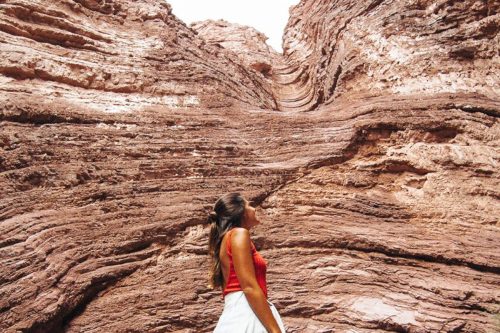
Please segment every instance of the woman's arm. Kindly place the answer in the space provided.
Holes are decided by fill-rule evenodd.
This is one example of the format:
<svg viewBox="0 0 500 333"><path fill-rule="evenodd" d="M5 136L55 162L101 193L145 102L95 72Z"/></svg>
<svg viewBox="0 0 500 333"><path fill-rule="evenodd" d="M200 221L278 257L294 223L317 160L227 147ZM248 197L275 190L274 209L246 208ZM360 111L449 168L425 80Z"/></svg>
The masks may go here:
<svg viewBox="0 0 500 333"><path fill-rule="evenodd" d="M238 279L244 293L252 309L269 333L282 333L273 315L269 305L262 290L257 281L251 251L251 242L249 230L245 228L236 228L231 236L231 245L234 268Z"/></svg>

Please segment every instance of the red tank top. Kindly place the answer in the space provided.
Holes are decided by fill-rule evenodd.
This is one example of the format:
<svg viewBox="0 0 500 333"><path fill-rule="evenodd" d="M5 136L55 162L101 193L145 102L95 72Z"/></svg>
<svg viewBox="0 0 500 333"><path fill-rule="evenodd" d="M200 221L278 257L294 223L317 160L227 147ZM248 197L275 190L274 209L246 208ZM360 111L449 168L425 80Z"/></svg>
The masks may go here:
<svg viewBox="0 0 500 333"><path fill-rule="evenodd" d="M252 241L251 242L251 247L252 255L256 277L256 279L264 294L267 300L267 292L266 277L267 263L256 249ZM222 298L224 299L225 295L229 293L234 291L238 291L242 290L237 277L233 264L231 249L231 232L235 229L233 228L228 231L227 242L226 250L229 257L230 265L229 275L227 281L226 285L223 291Z"/></svg>

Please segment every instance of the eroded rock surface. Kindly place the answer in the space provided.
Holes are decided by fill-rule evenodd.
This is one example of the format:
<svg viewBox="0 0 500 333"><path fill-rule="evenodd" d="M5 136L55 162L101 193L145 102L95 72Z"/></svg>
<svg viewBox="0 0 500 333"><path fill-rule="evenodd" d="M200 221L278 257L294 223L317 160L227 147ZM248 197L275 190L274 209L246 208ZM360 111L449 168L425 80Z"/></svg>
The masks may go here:
<svg viewBox="0 0 500 333"><path fill-rule="evenodd" d="M230 100L246 102L257 106L273 108L275 103L269 88L260 77L250 75L247 69L226 55L226 51L221 46L214 46L197 37L196 33L173 15L169 4L163 1L79 1L64 0L54 1L3 1L1 5L2 57L0 68L3 90L29 92L46 100L69 100L78 105L111 112L137 110L147 106L175 106L231 105ZM2 102L8 97L14 95L3 95ZM21 84L29 79L30 85Z"/></svg>
<svg viewBox="0 0 500 333"><path fill-rule="evenodd" d="M370 96L393 95L401 96L423 94L473 92L496 99L500 93L497 73L500 66L499 52L500 38L498 34L499 18L499 1L459 1L440 0L385 1L381 0L361 1L334 1L312 0L304 1L293 7L285 32L283 47L286 61L282 67L276 71L283 86L280 101L281 108L296 110L309 110L321 105L327 105L337 98L357 99Z"/></svg>
<svg viewBox="0 0 500 333"><path fill-rule="evenodd" d="M220 45L226 49L234 52L246 68L254 70L261 74L264 78L271 79L273 72L273 66L281 60L281 56L270 46L266 44L267 37L262 33L251 27L225 21L226 20L208 20L191 23L190 27L196 31L204 40L213 45Z"/></svg>
<svg viewBox="0 0 500 333"><path fill-rule="evenodd" d="M256 207L263 223L252 231L256 246L268 263L268 295L281 313L288 332L495 332L500 326L499 180L498 15L497 2L318 1L305 0L293 7L285 35L283 57L265 49L263 36L248 28L227 24L214 28L214 21L187 26L172 15L170 6L160 1L1 1L0 5L0 185L0 332L212 332L223 306L220 290L207 289L207 236L206 215L220 193L240 190ZM250 65L259 61L271 63L272 71L265 75ZM243 36L261 36L246 44Z"/></svg>

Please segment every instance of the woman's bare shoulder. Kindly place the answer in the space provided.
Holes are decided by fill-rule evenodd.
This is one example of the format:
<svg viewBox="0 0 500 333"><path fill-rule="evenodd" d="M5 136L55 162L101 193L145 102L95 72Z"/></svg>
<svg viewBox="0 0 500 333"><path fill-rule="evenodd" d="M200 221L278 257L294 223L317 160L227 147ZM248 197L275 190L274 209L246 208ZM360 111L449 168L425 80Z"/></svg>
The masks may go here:
<svg viewBox="0 0 500 333"><path fill-rule="evenodd" d="M232 244L237 246L238 247L249 247L251 246L251 242L250 233L248 229L241 227L235 227L231 238Z"/></svg>

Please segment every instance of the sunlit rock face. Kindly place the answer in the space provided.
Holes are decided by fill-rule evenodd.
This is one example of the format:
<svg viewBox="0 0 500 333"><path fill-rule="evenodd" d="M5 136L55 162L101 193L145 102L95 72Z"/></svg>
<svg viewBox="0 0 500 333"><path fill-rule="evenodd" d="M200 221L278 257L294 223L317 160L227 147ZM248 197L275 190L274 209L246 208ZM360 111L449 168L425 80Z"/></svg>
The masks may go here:
<svg viewBox="0 0 500 333"><path fill-rule="evenodd" d="M209 45L172 14L170 5L163 1L68 1L3 1L1 6L2 56L0 70L2 77L2 91L10 91L9 95L2 94L3 103L17 91L20 100L29 94L47 101L69 101L80 107L109 112L136 111L148 106L161 107L176 107L229 105L235 102L244 102L272 109L275 105L270 89L263 86L263 79L253 76L227 56L224 48Z"/></svg>
<svg viewBox="0 0 500 333"><path fill-rule="evenodd" d="M268 263L268 295L282 316L288 332L496 332L500 324L499 150L498 7L496 2L321 1L305 0L293 7L284 37L283 57L264 45L265 37L254 29L220 21L204 21L187 26L171 14L171 7L163 1L6 1L0 3L0 332L212 332L223 309L222 291L207 289L207 215L217 198L225 192L239 191L255 205L261 224L250 231L257 248ZM259 68L258 64L270 64L270 72Z"/></svg>
<svg viewBox="0 0 500 333"><path fill-rule="evenodd" d="M264 78L271 79L273 66L281 59L281 55L276 52L272 47L266 44L267 37L262 33L251 27L225 21L221 19L219 20L208 20L191 23L190 27L196 31L198 35L210 44L215 45L220 45L226 49L234 52L235 56L245 65L245 68L253 70L261 74Z"/></svg>
<svg viewBox="0 0 500 333"><path fill-rule="evenodd" d="M283 47L288 66L283 69L282 83L288 89L281 102L282 107L298 110L309 110L341 98L349 99L387 95L406 96L414 94L431 95L438 93L473 93L495 99L500 93L497 73L500 67L499 53L498 16L499 4L495 1L437 1L423 0L401 1L334 1L312 0L302 1L291 9L291 16L285 31Z"/></svg>

